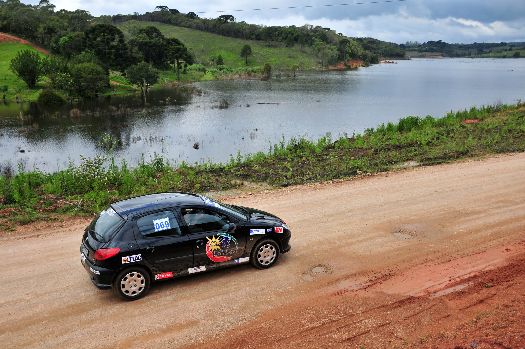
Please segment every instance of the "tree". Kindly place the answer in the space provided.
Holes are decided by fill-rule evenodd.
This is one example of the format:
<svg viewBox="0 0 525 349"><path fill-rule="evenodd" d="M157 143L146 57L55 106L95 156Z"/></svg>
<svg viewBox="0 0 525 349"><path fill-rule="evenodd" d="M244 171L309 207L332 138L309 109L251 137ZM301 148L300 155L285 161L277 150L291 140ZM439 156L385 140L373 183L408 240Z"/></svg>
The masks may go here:
<svg viewBox="0 0 525 349"><path fill-rule="evenodd" d="M197 19L200 17L194 12L188 12L186 15L187 18L192 19Z"/></svg>
<svg viewBox="0 0 525 349"><path fill-rule="evenodd" d="M58 42L55 46L56 51L57 51L62 55L68 59L75 55L79 54L83 51L83 47L84 35L82 32L72 32L59 38Z"/></svg>
<svg viewBox="0 0 525 349"><path fill-rule="evenodd" d="M169 11L169 7L164 5L159 5L155 7L155 10L162 11Z"/></svg>
<svg viewBox="0 0 525 349"><path fill-rule="evenodd" d="M97 24L90 28L85 33L85 48L93 52L99 59L103 63L106 70L113 69L123 71L130 63L130 59L128 47L124 39L123 33L117 27L107 24Z"/></svg>
<svg viewBox="0 0 525 349"><path fill-rule="evenodd" d="M314 48L316 52L318 57L321 61L321 66L323 67L328 64L329 64L334 61L337 57L337 50L335 46L327 44L325 42L316 39L314 44Z"/></svg>
<svg viewBox="0 0 525 349"><path fill-rule="evenodd" d="M221 66L224 65L224 61L222 55L218 55L216 60L216 64L217 66Z"/></svg>
<svg viewBox="0 0 525 349"><path fill-rule="evenodd" d="M65 91L71 94L72 88L72 81L69 63L63 58L59 56L52 56L47 59L45 67L45 73L48 77L52 88Z"/></svg>
<svg viewBox="0 0 525 349"><path fill-rule="evenodd" d="M241 57L245 58L245 64L248 65L248 56L251 56L252 54L252 50L250 45L247 44L243 46L240 55Z"/></svg>
<svg viewBox="0 0 525 349"><path fill-rule="evenodd" d="M180 80L180 72L181 64L184 63L189 64L193 64L193 57L185 45L179 40L175 38L166 38L167 44L167 51L168 61L173 64L177 73L177 79Z"/></svg>
<svg viewBox="0 0 525 349"><path fill-rule="evenodd" d="M217 18L217 19L219 22L226 23L231 22L235 22L235 17L232 15L222 15Z"/></svg>
<svg viewBox="0 0 525 349"><path fill-rule="evenodd" d="M344 61L346 61L348 56L348 46L350 42L350 40L346 38L344 38L340 40L338 44L338 59Z"/></svg>
<svg viewBox="0 0 525 349"><path fill-rule="evenodd" d="M74 64L71 68L72 92L76 95L81 97L92 98L96 97L99 93L104 91L109 84L109 79L104 69L100 66L94 63L81 63L79 64Z"/></svg>
<svg viewBox="0 0 525 349"><path fill-rule="evenodd" d="M352 39L348 41L347 47L347 51L349 55L349 57L353 59L360 58L362 55L364 50L360 43L353 39Z"/></svg>
<svg viewBox="0 0 525 349"><path fill-rule="evenodd" d="M146 100L146 95L150 86L154 84L158 81L159 77L158 71L149 64L145 62L141 62L128 68L126 71L127 78L131 83L140 87L141 91L144 101Z"/></svg>
<svg viewBox="0 0 525 349"><path fill-rule="evenodd" d="M149 27L142 28L138 30L130 41L130 45L138 50L142 54L144 61L160 68L164 67L167 63L168 57L167 53L169 43L159 29L153 26L147 26Z"/></svg>
<svg viewBox="0 0 525 349"><path fill-rule="evenodd" d="M45 59L42 58L40 54L33 50L26 49L19 52L11 61L10 65L10 69L21 79L26 83L29 88L34 88L36 84L40 78L44 73L45 69Z"/></svg>

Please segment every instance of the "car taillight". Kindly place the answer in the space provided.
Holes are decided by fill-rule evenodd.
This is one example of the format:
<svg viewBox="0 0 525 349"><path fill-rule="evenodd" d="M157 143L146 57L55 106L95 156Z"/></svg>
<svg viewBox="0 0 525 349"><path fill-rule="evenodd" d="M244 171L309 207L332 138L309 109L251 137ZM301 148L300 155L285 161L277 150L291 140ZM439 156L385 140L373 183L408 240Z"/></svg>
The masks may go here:
<svg viewBox="0 0 525 349"><path fill-rule="evenodd" d="M94 256L95 260L102 261L110 258L116 255L120 252L120 248L102 248L104 249L100 249L96 250Z"/></svg>

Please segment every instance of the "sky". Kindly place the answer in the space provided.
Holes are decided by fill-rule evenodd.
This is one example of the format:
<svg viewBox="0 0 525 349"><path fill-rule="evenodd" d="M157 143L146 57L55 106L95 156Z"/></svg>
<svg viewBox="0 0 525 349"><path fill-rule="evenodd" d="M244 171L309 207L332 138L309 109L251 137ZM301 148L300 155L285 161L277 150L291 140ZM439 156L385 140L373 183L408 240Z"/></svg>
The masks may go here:
<svg viewBox="0 0 525 349"><path fill-rule="evenodd" d="M190 0L158 0L154 2L147 0L50 0L59 9L84 9L95 15L140 12L153 11L156 5L165 5L183 12L203 12L200 17L215 18L222 14L232 14L239 21L264 25L300 25L308 24L331 28L348 36L371 37L398 43L413 41L423 42L431 40L441 40L454 43L525 41L525 0L335 0L293 0L285 1L265 0ZM25 3L38 3L38 0L32 0ZM262 10L254 11L257 7Z"/></svg>

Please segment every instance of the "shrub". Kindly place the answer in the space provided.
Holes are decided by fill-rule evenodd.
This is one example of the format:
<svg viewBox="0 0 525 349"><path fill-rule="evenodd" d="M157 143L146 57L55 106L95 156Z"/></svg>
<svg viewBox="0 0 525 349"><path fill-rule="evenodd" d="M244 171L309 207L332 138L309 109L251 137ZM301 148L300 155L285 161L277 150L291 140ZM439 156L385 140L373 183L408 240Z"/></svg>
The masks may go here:
<svg viewBox="0 0 525 349"><path fill-rule="evenodd" d="M419 127L421 123L421 119L419 117L413 116L409 116L399 120L398 127L398 131L401 132L408 132Z"/></svg>
<svg viewBox="0 0 525 349"><path fill-rule="evenodd" d="M54 91L50 89L44 89L40 94L37 101L38 103L39 104L47 108L58 108L62 106L66 103L66 101L62 96L58 94Z"/></svg>
<svg viewBox="0 0 525 349"><path fill-rule="evenodd" d="M18 52L17 56L11 60L10 69L21 79L26 83L29 88L34 88L36 84L40 78L44 73L45 69L45 59L42 58L39 53L33 50L27 49Z"/></svg>
<svg viewBox="0 0 525 349"><path fill-rule="evenodd" d="M94 63L82 63L71 66L72 89L74 94L81 97L92 98L96 97L99 93L104 91L109 85L109 78L103 68Z"/></svg>

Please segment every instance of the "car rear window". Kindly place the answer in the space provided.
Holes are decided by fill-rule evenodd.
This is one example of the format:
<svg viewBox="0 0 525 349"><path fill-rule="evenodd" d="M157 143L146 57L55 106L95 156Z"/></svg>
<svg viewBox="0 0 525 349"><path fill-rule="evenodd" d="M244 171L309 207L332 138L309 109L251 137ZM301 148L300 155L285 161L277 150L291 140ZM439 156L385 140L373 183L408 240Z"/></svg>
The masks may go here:
<svg viewBox="0 0 525 349"><path fill-rule="evenodd" d="M107 242L111 239L113 234L124 222L124 221L111 207L106 210L101 212L100 214L91 225L90 232L95 233L93 237L97 240L101 242Z"/></svg>

